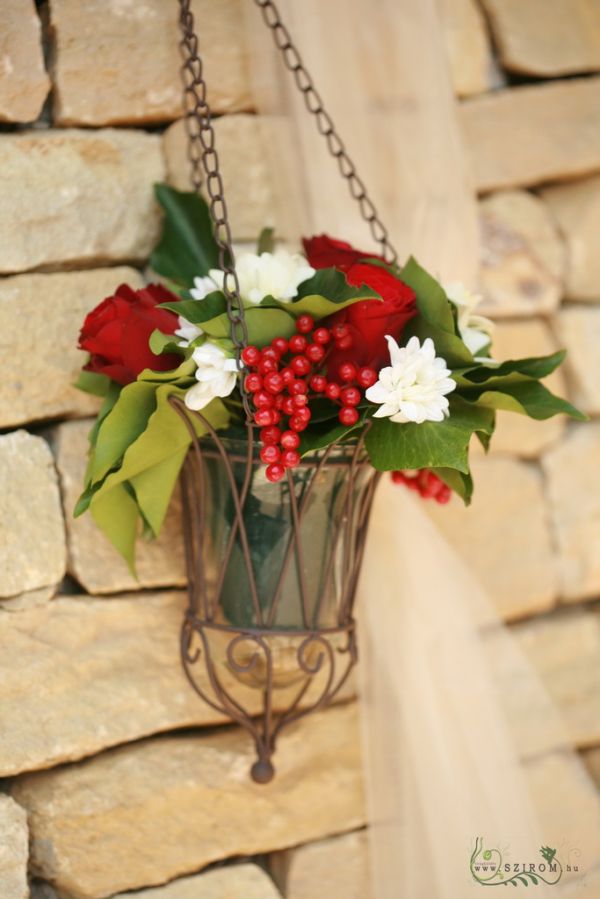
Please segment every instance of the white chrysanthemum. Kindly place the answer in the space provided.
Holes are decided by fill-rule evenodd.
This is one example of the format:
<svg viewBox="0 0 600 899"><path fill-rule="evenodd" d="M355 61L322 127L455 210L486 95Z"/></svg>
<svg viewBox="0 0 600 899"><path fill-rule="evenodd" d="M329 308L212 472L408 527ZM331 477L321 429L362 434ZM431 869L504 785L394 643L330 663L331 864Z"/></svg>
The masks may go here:
<svg viewBox="0 0 600 899"><path fill-rule="evenodd" d="M490 343L494 327L494 323L486 317L475 313L475 310L481 301L481 295L471 292L461 282L454 282L443 287L449 300L456 306L458 314L458 324L459 332L464 343L474 356Z"/></svg>
<svg viewBox="0 0 600 899"><path fill-rule="evenodd" d="M381 405L373 417L388 417L396 423L435 421L442 421L448 413L449 404L446 395L456 388L456 382L452 379L444 358L436 357L434 344L431 338L426 338L422 345L417 337L413 336L405 347L400 347L392 337L387 334L391 365L380 370L378 381L366 391L365 396L370 401Z"/></svg>
<svg viewBox="0 0 600 899"><path fill-rule="evenodd" d="M302 255L291 253L284 249L279 249L274 253L265 252L260 254L248 253L240 254L236 260L236 270L242 299L250 303L258 304L264 297L269 296L284 302L290 302L297 294L299 284L311 277L316 272ZM225 274L219 270L209 270L210 277L222 288Z"/></svg>
<svg viewBox="0 0 600 899"><path fill-rule="evenodd" d="M182 339L177 344L182 347L186 347L204 332L200 327L189 322L180 315L178 321L179 326L174 334ZM211 277L194 277L194 287L190 289L190 294L192 298L199 301L204 299L207 295L219 288Z"/></svg>
<svg viewBox="0 0 600 899"><path fill-rule="evenodd" d="M185 403L188 408L198 411L205 407L213 398L229 396L235 388L238 368L236 360L230 357L216 345L206 341L202 346L196 348L191 356L198 367L195 376L198 383L189 389L185 395Z"/></svg>

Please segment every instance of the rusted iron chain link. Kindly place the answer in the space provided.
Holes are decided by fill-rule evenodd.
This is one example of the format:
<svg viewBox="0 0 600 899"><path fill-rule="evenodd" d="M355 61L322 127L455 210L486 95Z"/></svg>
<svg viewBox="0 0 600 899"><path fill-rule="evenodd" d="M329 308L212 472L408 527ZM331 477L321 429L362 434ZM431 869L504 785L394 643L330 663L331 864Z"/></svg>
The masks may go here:
<svg viewBox="0 0 600 899"><path fill-rule="evenodd" d="M179 24L182 37L179 45L182 58L181 76L183 85L184 120L188 139L188 156L191 166L191 176L194 189L199 192L204 179L215 239L219 250L219 267L224 273L223 291L226 301L231 338L235 347L238 367L242 367L241 352L248 343L248 334L235 266L232 237L215 139L210 107L206 95L207 91L202 60L199 54L198 39L194 29L194 19L190 8L191 0L179 0L180 13ZM246 416L250 420L252 416L247 394L241 378L240 389Z"/></svg>
<svg viewBox="0 0 600 899"><path fill-rule="evenodd" d="M375 206L369 197L364 183L357 173L355 165L349 156L330 116L324 108L322 99L292 40L288 30L283 23L276 5L272 0L254 0L255 4L260 8L264 22L272 32L274 41L281 54L286 68L292 73L296 86L301 93L308 112L314 116L319 133L324 136L330 153L336 159L340 173L347 181L351 195L357 201L362 217L368 224L373 238L381 245L381 254L388 263L395 263L399 255L389 239L388 231L381 221Z"/></svg>

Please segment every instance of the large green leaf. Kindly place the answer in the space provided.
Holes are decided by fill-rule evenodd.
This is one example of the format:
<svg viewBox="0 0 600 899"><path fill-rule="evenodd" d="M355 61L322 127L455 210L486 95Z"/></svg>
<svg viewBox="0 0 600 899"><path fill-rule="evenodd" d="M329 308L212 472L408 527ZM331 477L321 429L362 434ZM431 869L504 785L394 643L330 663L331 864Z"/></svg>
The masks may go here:
<svg viewBox="0 0 600 899"><path fill-rule="evenodd" d="M133 489L139 509L150 529L152 536L158 536L165 518L176 482L188 449L187 444L180 451L176 451L154 466L131 477L129 481Z"/></svg>
<svg viewBox="0 0 600 899"><path fill-rule="evenodd" d="M107 473L121 458L127 449L143 432L156 405L156 387L151 382L137 381L123 387L114 405L101 424L97 432L95 446L89 473L91 482L95 483L102 479Z"/></svg>
<svg viewBox="0 0 600 899"><path fill-rule="evenodd" d="M435 468L451 468L469 474L468 449L471 436L476 432L490 433L494 425L494 411L483 407L479 408L455 396L450 399L450 416L442 422L407 423L403 424L394 423L387 419L373 419L373 424L366 436L366 445L372 464L379 470L393 470Z"/></svg>
<svg viewBox="0 0 600 899"><path fill-rule="evenodd" d="M401 279L415 291L419 315L409 321L403 334L404 342L412 336L417 336L422 343L427 337L433 340L437 355L443 358L451 369L470 367L474 366L474 358L458 334L452 305L440 284L411 257L401 272Z"/></svg>
<svg viewBox="0 0 600 899"><path fill-rule="evenodd" d="M134 557L135 549L135 543L138 531L138 511L136 502L126 484L119 484L112 490L99 497L94 497L95 501L90 508L92 516L98 526L105 534L113 545L126 561L131 571L135 575Z"/></svg>
<svg viewBox="0 0 600 899"><path fill-rule="evenodd" d="M178 302L169 302L161 304L161 308L166 308L182 317L192 324L201 325L206 321L216 318L226 312L227 308L226 300L224 295L221 291L216 290L201 300L185 299Z"/></svg>
<svg viewBox="0 0 600 899"><path fill-rule="evenodd" d="M541 383L532 379L509 380L519 376L509 376L504 378L491 379L483 385L462 391L463 396L472 401L476 401L478 406L483 406L493 409L513 411L538 420L544 420L562 412L580 421L586 421L588 417L567 401L554 395Z"/></svg>
<svg viewBox="0 0 600 899"><path fill-rule="evenodd" d="M480 383L495 378L518 374L537 379L545 378L555 370L565 359L566 351L562 350L546 356L511 360L507 360L493 367L482 365L472 369L466 369L462 374L466 381Z"/></svg>
<svg viewBox="0 0 600 899"><path fill-rule="evenodd" d="M343 273L334 268L320 269L310 278L299 285L297 297L292 304L294 309L299 302L305 298L315 296L326 297L340 309L339 303L345 304L350 301L373 298L381 300L381 296L371 288L366 285L355 286L349 285Z"/></svg>
<svg viewBox="0 0 600 899"><path fill-rule="evenodd" d="M454 492L463 499L464 505L469 505L471 501L473 490L473 481L470 474L464 473L451 468L435 468L431 470Z"/></svg>
<svg viewBox="0 0 600 899"><path fill-rule="evenodd" d="M289 337L295 332L295 320L284 308L272 308L267 311L257 306L245 308L245 319L249 343L261 347L267 345L277 336ZM203 331L209 336L217 339L230 338L231 326L226 314L223 314L202 323Z"/></svg>
<svg viewBox="0 0 600 899"><path fill-rule="evenodd" d="M82 370L79 375L77 380L74 386L80 390L99 397L106 397L111 383L111 379L107 375L90 371Z"/></svg>
<svg viewBox="0 0 600 899"><path fill-rule="evenodd" d="M156 184L155 189L156 198L164 210L165 215L162 236L150 259L150 265L154 271L178 285L185 287L193 286L194 277L206 275L210 269L218 267L219 255L213 232L213 228L206 202L194 192L180 192L164 184Z"/></svg>

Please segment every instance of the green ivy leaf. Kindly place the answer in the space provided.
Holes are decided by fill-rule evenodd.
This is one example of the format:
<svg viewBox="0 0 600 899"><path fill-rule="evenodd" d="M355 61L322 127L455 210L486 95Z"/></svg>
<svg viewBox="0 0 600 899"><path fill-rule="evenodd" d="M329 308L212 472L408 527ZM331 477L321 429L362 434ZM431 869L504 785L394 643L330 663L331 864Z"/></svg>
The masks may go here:
<svg viewBox="0 0 600 899"><path fill-rule="evenodd" d="M503 378L491 379L481 386L461 390L462 395L479 406L499 410L506 410L526 415L537 420L545 420L557 414L564 413L577 420L586 421L588 417L567 401L555 395L538 381L520 376L510 375Z"/></svg>
<svg viewBox="0 0 600 899"><path fill-rule="evenodd" d="M537 379L545 378L561 365L566 355L565 349L549 355L538 357L532 357L514 360L507 360L496 366L492 367L482 365L472 369L467 369L461 373L466 381L480 383L495 378L518 374Z"/></svg>
<svg viewBox="0 0 600 899"><path fill-rule="evenodd" d="M381 296L371 288L366 285L355 286L349 285L343 273L334 268L319 269L313 276L299 285L297 298L290 304L294 307L305 298L313 296L326 297L340 309L340 303L346 304L350 301L355 301L372 298L381 300Z"/></svg>
<svg viewBox="0 0 600 899"><path fill-rule="evenodd" d="M455 493L460 496L466 506L470 505L473 491L473 481L471 475L449 468L433 468L432 471Z"/></svg>
<svg viewBox="0 0 600 899"><path fill-rule="evenodd" d="M461 397L455 396L450 399L450 416L442 422L433 422L397 424L387 419L373 419L373 424L366 436L366 445L371 462L376 469L385 471L392 470L434 468L450 468L469 474L468 449L471 436L476 432L492 433L494 423L494 414L492 410L465 402Z"/></svg>
<svg viewBox="0 0 600 899"><path fill-rule="evenodd" d="M206 275L210 269L218 267L219 255L213 232L213 228L208 207L205 201L194 192L180 192L165 184L156 184L155 189L156 199L163 208L165 215L162 236L150 259L150 265L155 272L181 286L188 287L192 286L194 277Z"/></svg>
<svg viewBox="0 0 600 899"><path fill-rule="evenodd" d="M221 291L217 290L207 295L203 300L184 299L178 302L168 302L160 305L160 308L165 308L186 319L190 323L198 325L202 325L205 321L209 321L227 312L227 306L225 296Z"/></svg>
<svg viewBox="0 0 600 899"><path fill-rule="evenodd" d="M353 432L363 427L365 422L366 415L363 411L355 425L349 426L341 424L336 418L333 425L331 419L316 423L311 419L311 427L306 431L302 432L299 451L302 456L309 452L325 448L334 443L338 443L342 441Z"/></svg>

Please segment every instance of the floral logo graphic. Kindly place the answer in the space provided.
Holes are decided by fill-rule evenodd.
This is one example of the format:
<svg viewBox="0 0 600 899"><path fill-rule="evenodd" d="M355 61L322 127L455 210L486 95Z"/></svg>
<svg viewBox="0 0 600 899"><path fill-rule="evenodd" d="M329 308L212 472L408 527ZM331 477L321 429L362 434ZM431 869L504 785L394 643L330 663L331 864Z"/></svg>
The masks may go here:
<svg viewBox="0 0 600 899"><path fill-rule="evenodd" d="M556 849L546 846L542 846L539 851L543 860L526 864L520 863L511 864L504 861L499 849L484 849L483 838L479 836L475 842L475 846L470 859L470 871L475 881L484 886L509 885L517 886L521 884L525 886L545 884L550 885L557 884L562 878L564 871L562 864L556 855ZM577 870L577 867L568 866L568 870Z"/></svg>

